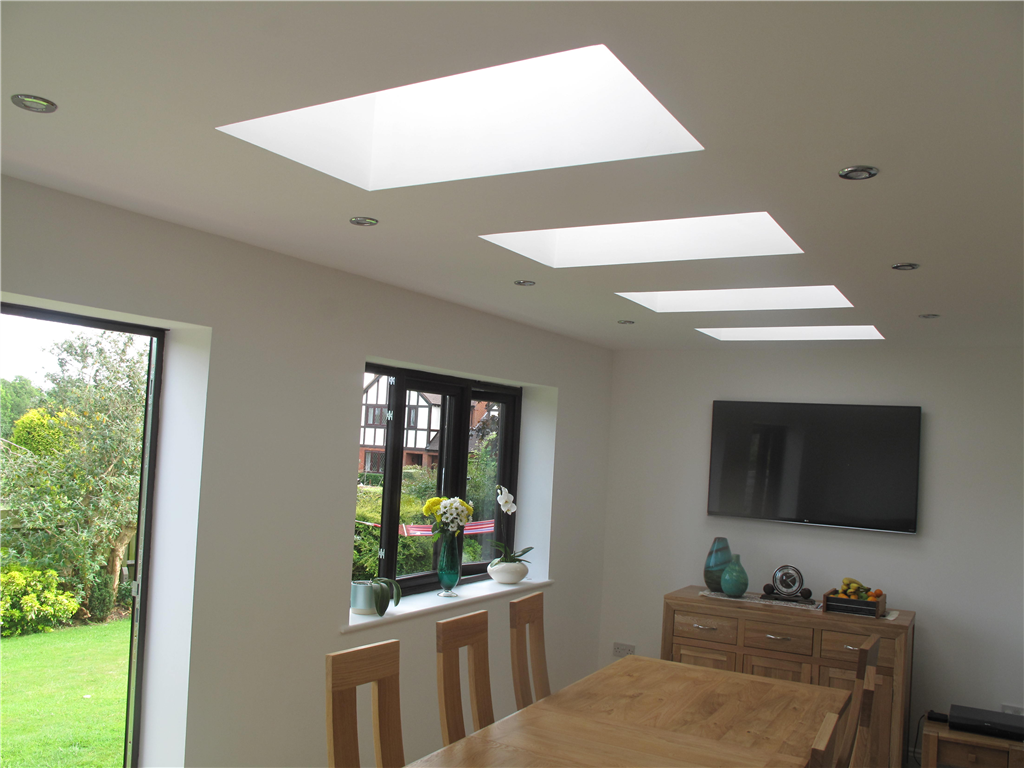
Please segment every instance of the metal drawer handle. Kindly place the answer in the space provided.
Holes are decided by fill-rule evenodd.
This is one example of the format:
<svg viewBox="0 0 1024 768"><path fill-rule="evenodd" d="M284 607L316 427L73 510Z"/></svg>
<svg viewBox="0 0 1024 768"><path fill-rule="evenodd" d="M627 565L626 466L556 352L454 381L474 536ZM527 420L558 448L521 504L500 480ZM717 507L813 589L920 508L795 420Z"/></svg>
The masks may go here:
<svg viewBox="0 0 1024 768"><path fill-rule="evenodd" d="M697 629L704 630L717 631L717 627L705 626L694 623L692 626Z"/></svg>
<svg viewBox="0 0 1024 768"><path fill-rule="evenodd" d="M791 637L787 637L774 635L766 633L766 637L770 639L784 641L791 641L792 639Z"/></svg>
<svg viewBox="0 0 1024 768"><path fill-rule="evenodd" d="M860 647L856 647L848 645L844 645L844 648L848 650L855 651L861 650L858 648Z"/></svg>

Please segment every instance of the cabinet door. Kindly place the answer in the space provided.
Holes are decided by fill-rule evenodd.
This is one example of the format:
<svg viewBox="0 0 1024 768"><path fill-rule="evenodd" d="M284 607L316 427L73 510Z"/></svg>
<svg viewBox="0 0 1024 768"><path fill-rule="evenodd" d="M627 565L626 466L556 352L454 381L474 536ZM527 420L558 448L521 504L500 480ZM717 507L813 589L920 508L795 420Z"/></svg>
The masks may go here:
<svg viewBox="0 0 1024 768"><path fill-rule="evenodd" d="M891 723L893 707L893 683L891 675L878 673L876 677L876 685L872 708L871 739L865 762L872 766L900 766L899 748L892 754L890 750ZM856 679L856 671L823 665L819 667L818 680L819 685L853 691Z"/></svg>
<svg viewBox="0 0 1024 768"><path fill-rule="evenodd" d="M676 643L673 647L673 661L726 671L735 671L735 661L736 653L704 648L693 647Z"/></svg>
<svg viewBox="0 0 1024 768"><path fill-rule="evenodd" d="M770 658L746 654L743 658L743 673L757 675L772 678L807 683L811 683L811 664L790 660Z"/></svg>

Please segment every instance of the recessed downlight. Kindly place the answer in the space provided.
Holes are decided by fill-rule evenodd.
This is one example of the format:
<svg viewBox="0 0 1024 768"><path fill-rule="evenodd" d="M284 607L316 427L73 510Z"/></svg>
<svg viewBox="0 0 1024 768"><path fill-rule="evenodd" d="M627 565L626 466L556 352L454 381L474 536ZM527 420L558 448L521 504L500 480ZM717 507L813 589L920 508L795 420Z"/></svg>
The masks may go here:
<svg viewBox="0 0 1024 768"><path fill-rule="evenodd" d="M351 224L364 227L373 226L377 225L379 223L377 219L370 217L360 216L356 216L349 219Z"/></svg>
<svg viewBox="0 0 1024 768"><path fill-rule="evenodd" d="M875 167L863 165L855 165L843 169L839 172L839 176L844 179L851 180L864 180L872 178L879 173L879 169Z"/></svg>
<svg viewBox="0 0 1024 768"><path fill-rule="evenodd" d="M635 324L633 320L628 320L622 319L624 320L617 320L618 324L625 325L631 325Z"/></svg>
<svg viewBox="0 0 1024 768"><path fill-rule="evenodd" d="M12 102L17 106L28 111L39 113L51 113L57 110L57 103L45 98L27 94L17 94L11 97Z"/></svg>
<svg viewBox="0 0 1024 768"><path fill-rule="evenodd" d="M530 287L536 285L535 281L529 280L514 280L514 285L522 287Z"/></svg>
<svg viewBox="0 0 1024 768"><path fill-rule="evenodd" d="M891 268L898 271L910 271L918 269L920 265L916 263L905 262L893 264Z"/></svg>

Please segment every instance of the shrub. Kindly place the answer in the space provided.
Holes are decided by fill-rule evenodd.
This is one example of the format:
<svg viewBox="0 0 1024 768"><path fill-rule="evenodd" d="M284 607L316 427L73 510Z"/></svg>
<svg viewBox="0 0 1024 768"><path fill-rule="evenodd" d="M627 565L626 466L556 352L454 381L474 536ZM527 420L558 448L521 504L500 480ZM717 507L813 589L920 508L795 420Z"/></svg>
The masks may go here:
<svg viewBox="0 0 1024 768"><path fill-rule="evenodd" d="M403 495L408 496L414 505L418 507L417 512L422 516L422 505L429 499L438 495L437 484L437 472L436 467L425 467L413 465L403 466L402 473L402 489ZM403 513L405 510L405 504L403 504Z"/></svg>
<svg viewBox="0 0 1024 768"><path fill-rule="evenodd" d="M95 575L89 601L89 610L92 620L103 621L110 615L115 603L115 594L113 588L113 576L102 570Z"/></svg>
<svg viewBox="0 0 1024 768"><path fill-rule="evenodd" d="M365 472L358 472L358 484L369 486L382 486L383 482L383 473Z"/></svg>
<svg viewBox="0 0 1024 768"><path fill-rule="evenodd" d="M130 608L132 604L132 581L123 581L119 583L117 591L116 600L117 605L127 608Z"/></svg>
<svg viewBox="0 0 1024 768"><path fill-rule="evenodd" d="M4 637L51 631L55 627L67 624L80 606L69 592L58 590L58 577L54 570L40 571L9 564L0 575L0 634Z"/></svg>

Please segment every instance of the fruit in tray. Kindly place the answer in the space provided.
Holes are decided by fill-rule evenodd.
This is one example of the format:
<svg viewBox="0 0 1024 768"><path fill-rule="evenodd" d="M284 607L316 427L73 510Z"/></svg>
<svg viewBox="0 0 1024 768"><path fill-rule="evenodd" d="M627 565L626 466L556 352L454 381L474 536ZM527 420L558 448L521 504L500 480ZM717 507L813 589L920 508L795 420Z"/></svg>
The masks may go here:
<svg viewBox="0 0 1024 768"><path fill-rule="evenodd" d="M876 602L884 594L881 589L871 589L865 586L855 579L848 577L843 579L842 585L838 590L835 596L842 598Z"/></svg>

